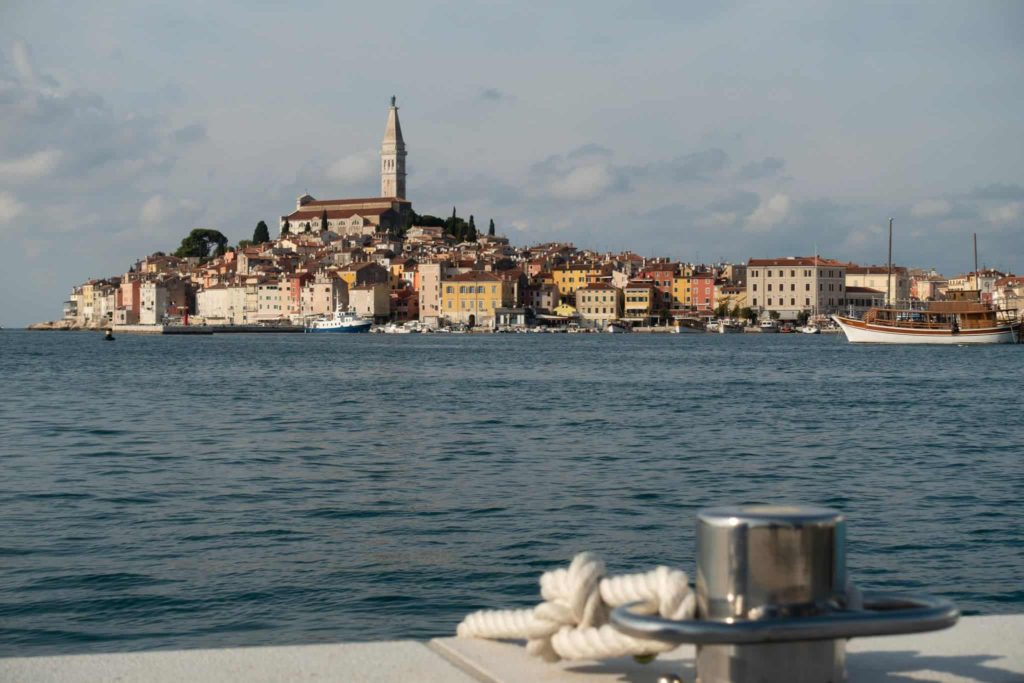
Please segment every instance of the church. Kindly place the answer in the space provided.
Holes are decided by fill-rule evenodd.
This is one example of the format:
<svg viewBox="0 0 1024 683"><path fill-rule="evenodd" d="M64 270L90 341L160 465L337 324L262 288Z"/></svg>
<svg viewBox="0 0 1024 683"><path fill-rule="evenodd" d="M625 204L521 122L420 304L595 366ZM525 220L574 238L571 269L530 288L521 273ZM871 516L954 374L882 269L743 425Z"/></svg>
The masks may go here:
<svg viewBox="0 0 1024 683"><path fill-rule="evenodd" d="M340 235L363 235L405 226L412 215L412 204L406 197L406 151L394 95L391 100L381 151L381 195L375 198L337 199L318 200L307 193L298 198L295 212L280 218L279 226L281 235L330 230Z"/></svg>

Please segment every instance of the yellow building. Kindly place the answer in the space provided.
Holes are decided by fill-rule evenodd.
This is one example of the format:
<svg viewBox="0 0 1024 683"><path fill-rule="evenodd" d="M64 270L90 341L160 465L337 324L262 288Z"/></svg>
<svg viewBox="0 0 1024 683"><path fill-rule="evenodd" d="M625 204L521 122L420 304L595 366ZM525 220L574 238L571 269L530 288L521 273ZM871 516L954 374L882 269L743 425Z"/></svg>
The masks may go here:
<svg viewBox="0 0 1024 683"><path fill-rule="evenodd" d="M693 305L691 270L687 270L684 274L679 274L674 277L672 283L672 308L691 308Z"/></svg>
<svg viewBox="0 0 1024 683"><path fill-rule="evenodd" d="M576 290L584 286L601 281L602 277L606 275L605 270L601 265L593 263L574 263L554 267L551 272L553 283L558 287L560 296L567 301L573 301Z"/></svg>
<svg viewBox="0 0 1024 683"><path fill-rule="evenodd" d="M648 282L631 282L623 289L624 309L623 317L629 319L639 319L646 321L651 315L656 293L655 288Z"/></svg>
<svg viewBox="0 0 1024 683"><path fill-rule="evenodd" d="M441 288L441 306L440 317L450 321L470 325L490 325L494 323L496 309L510 307L514 304L513 284L490 272L476 271L468 271L443 281Z"/></svg>

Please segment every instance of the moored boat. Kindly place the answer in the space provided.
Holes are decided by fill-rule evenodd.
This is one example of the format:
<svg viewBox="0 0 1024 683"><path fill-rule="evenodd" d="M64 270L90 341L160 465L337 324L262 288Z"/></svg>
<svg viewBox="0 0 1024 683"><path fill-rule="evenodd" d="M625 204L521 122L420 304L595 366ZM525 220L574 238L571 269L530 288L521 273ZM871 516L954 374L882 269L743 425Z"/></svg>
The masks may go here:
<svg viewBox="0 0 1024 683"><path fill-rule="evenodd" d="M627 333L631 331L630 327L625 323L618 321L612 321L606 326L605 331L612 334L618 334Z"/></svg>
<svg viewBox="0 0 1024 683"><path fill-rule="evenodd" d="M774 320L763 320L759 325L760 331L763 333L778 333L780 329L778 323Z"/></svg>
<svg viewBox="0 0 1024 683"><path fill-rule="evenodd" d="M369 332L372 325L372 321L349 311L342 307L338 307L332 315L312 320L305 328L306 332L356 333Z"/></svg>
<svg viewBox="0 0 1024 683"><path fill-rule="evenodd" d="M870 308L862 319L834 314L833 319L841 328L850 343L937 344L985 344L1014 343L1020 322L1016 319L1016 311L1001 310L981 301L977 291L949 292L954 298L946 301L928 302L923 308L881 307Z"/></svg>
<svg viewBox="0 0 1024 683"><path fill-rule="evenodd" d="M718 325L718 333L722 334L735 333L741 333L745 330L743 326L740 322L731 320L721 320Z"/></svg>

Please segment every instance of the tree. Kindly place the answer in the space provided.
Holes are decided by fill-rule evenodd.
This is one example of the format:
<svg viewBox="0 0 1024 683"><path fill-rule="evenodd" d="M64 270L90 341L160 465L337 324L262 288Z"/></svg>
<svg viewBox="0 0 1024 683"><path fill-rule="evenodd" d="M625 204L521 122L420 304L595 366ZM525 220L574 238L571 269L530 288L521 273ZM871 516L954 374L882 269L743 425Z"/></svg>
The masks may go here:
<svg viewBox="0 0 1024 683"><path fill-rule="evenodd" d="M264 221L260 220L254 230L252 241L253 244L262 244L270 241L270 236L268 227Z"/></svg>
<svg viewBox="0 0 1024 683"><path fill-rule="evenodd" d="M321 232L328 230L328 218L327 214L326 209L324 209L321 216L320 227Z"/></svg>
<svg viewBox="0 0 1024 683"><path fill-rule="evenodd" d="M774 321L779 319L780 318L780 314L779 312L775 310L771 310L770 312L769 310L769 315L770 319Z"/></svg>
<svg viewBox="0 0 1024 683"><path fill-rule="evenodd" d="M717 317L722 318L727 317L729 310L729 303L728 299L724 299L720 301L716 308L716 313Z"/></svg>
<svg viewBox="0 0 1024 683"><path fill-rule="evenodd" d="M798 313L797 319L798 325L802 326L806 325L810 317L810 312L806 310L803 310Z"/></svg>
<svg viewBox="0 0 1024 683"><path fill-rule="evenodd" d="M739 317L747 320L751 323L755 321L757 316L755 311L749 307L743 307L740 311Z"/></svg>
<svg viewBox="0 0 1024 683"><path fill-rule="evenodd" d="M244 249L254 244L254 242L250 240L244 240L244 239L239 241L238 245L238 249Z"/></svg>
<svg viewBox="0 0 1024 683"><path fill-rule="evenodd" d="M469 241L474 242L477 240L478 236L473 215L470 215L469 222L465 228L463 234L464 241Z"/></svg>
<svg viewBox="0 0 1024 683"><path fill-rule="evenodd" d="M494 235L495 237L495 225L492 217L489 222L488 235L493 237Z"/></svg>
<svg viewBox="0 0 1024 683"><path fill-rule="evenodd" d="M211 255L212 248L216 256L222 256L225 252L228 240L222 233L216 230L198 228L192 230L189 235L182 239L181 244L173 256L182 258L195 257L205 259Z"/></svg>
<svg viewBox="0 0 1024 683"><path fill-rule="evenodd" d="M304 232L306 233L310 233L311 231L311 226L310 222L307 221L304 225Z"/></svg>
<svg viewBox="0 0 1024 683"><path fill-rule="evenodd" d="M742 314L742 310L738 303L734 304L731 310L730 315L732 318L737 320L741 318Z"/></svg>
<svg viewBox="0 0 1024 683"><path fill-rule="evenodd" d="M284 223L281 230L281 235L285 235L290 233L290 221L287 219L285 219Z"/></svg>

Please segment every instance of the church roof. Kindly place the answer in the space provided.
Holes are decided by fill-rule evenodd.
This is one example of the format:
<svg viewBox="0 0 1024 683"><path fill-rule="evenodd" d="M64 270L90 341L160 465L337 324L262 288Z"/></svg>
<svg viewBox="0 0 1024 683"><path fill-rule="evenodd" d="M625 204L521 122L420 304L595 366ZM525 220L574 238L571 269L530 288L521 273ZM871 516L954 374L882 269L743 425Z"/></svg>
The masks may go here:
<svg viewBox="0 0 1024 683"><path fill-rule="evenodd" d="M383 204L402 203L412 203L408 199L393 197L372 197L368 198L331 199L323 200L316 200L310 201L303 205L302 210L311 210L311 207L319 207L339 205Z"/></svg>
<svg viewBox="0 0 1024 683"><path fill-rule="evenodd" d="M356 215L365 216L380 216L392 210L391 207L360 209L321 209L318 211L298 210L285 217L290 221L302 221L319 220L325 211L329 220L334 219L342 219L349 218Z"/></svg>

